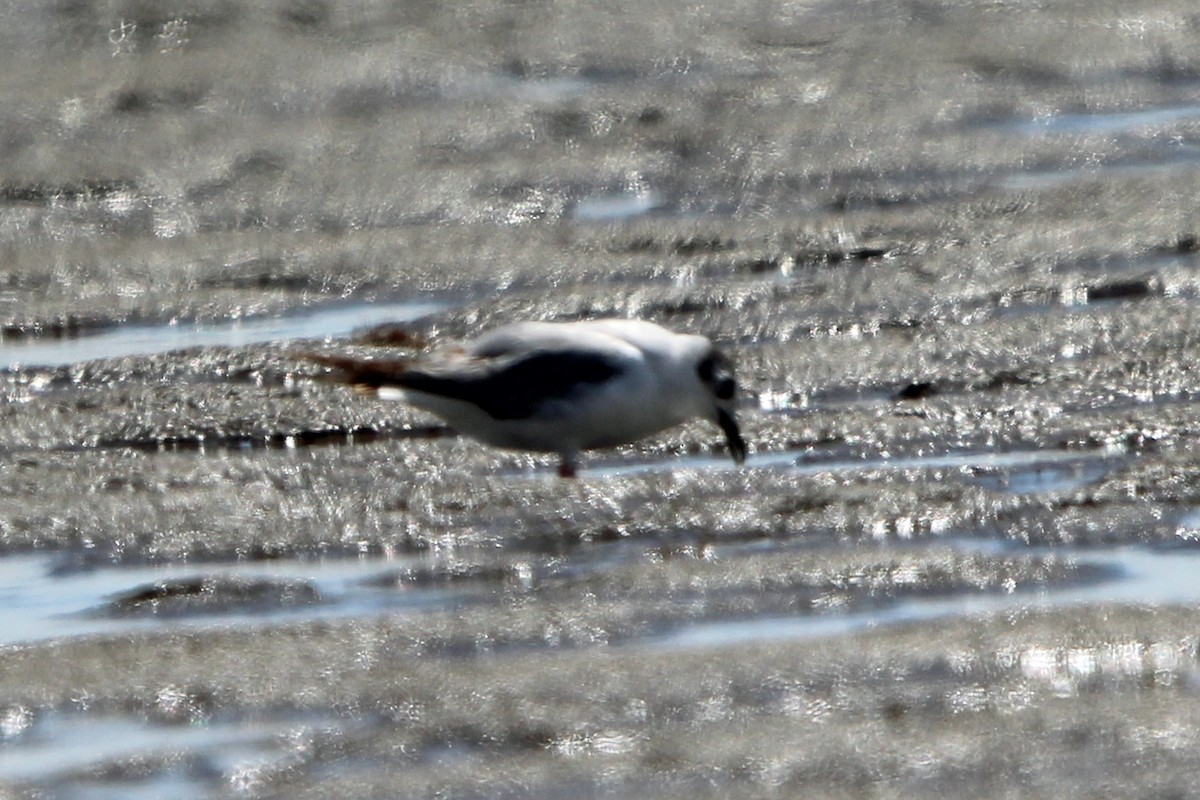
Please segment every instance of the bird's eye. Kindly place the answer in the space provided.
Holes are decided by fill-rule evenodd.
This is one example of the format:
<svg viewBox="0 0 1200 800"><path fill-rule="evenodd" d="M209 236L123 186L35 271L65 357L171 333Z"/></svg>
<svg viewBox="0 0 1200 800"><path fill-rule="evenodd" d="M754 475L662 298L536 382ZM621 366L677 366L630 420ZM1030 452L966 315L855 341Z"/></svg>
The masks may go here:
<svg viewBox="0 0 1200 800"><path fill-rule="evenodd" d="M714 394L717 399L722 400L729 400L733 399L736 393L736 383L734 379L730 378L724 378L718 381L714 389Z"/></svg>

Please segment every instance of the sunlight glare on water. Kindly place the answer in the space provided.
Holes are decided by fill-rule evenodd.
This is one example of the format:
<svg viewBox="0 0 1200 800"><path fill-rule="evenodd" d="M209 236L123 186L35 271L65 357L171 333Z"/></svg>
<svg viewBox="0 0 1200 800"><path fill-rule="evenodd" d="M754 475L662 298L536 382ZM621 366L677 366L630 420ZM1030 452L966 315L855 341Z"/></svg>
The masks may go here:
<svg viewBox="0 0 1200 800"><path fill-rule="evenodd" d="M663 637L655 644L669 648L720 647L753 642L780 641L847 635L881 626L928 621L958 616L985 615L1022 609L1045 610L1096 603L1160 606L1200 604L1200 583L1194 579L1200 568L1200 552L1127 546L1106 550L1073 551L1080 563L1114 570L1120 577L1078 587L1060 587L1008 594L967 594L901 600L885 608L845 614L764 618L742 621L705 623L687 627Z"/></svg>
<svg viewBox="0 0 1200 800"><path fill-rule="evenodd" d="M0 369L35 366L50 367L102 358L155 354L202 346L234 347L279 340L344 336L356 330L386 323L411 321L447 308L449 303L429 299L384 303L360 303L339 305L274 317L250 318L221 323L171 323L160 325L126 325L94 335L48 340L41 337L32 337L0 343Z"/></svg>
<svg viewBox="0 0 1200 800"><path fill-rule="evenodd" d="M388 592L371 586L370 579L390 573L407 562L380 558L276 561L207 565L180 564L155 566L106 567L58 573L52 556L33 554L0 558L0 606L6 609L4 626L0 626L0 646L82 635L126 633L165 625L254 624L263 622L367 615L388 610L415 610L431 605L452 605L461 598L451 592L432 590L419 593ZM103 613L113 598L163 581L192 579L198 576L308 581L318 596L319 602L264 608L251 601L242 608L159 619L153 615L117 616Z"/></svg>

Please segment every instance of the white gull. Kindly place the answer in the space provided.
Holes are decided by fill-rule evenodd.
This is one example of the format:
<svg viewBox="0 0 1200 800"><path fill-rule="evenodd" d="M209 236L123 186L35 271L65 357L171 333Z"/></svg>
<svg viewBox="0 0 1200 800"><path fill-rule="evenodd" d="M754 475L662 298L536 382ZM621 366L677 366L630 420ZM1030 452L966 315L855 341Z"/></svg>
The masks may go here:
<svg viewBox="0 0 1200 800"><path fill-rule="evenodd" d="M737 388L731 362L704 336L675 333L645 320L605 319L562 323L522 322L498 328L471 342L416 358L373 358L314 353L297 354L336 370L341 378L365 393L402 400L437 415L461 433L497 447L557 453L561 459L559 475L573 478L579 452L630 443L695 418L709 419L722 429L735 463L743 462L747 452L735 416Z"/></svg>

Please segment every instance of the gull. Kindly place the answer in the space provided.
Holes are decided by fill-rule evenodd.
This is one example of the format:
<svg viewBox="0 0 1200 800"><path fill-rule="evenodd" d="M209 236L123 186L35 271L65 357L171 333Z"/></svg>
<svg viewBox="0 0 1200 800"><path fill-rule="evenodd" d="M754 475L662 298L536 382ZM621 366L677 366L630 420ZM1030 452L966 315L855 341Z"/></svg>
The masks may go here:
<svg viewBox="0 0 1200 800"><path fill-rule="evenodd" d="M694 418L709 419L722 430L735 464L744 462L747 450L735 416L737 389L731 362L704 336L676 333L646 320L602 319L571 322L521 322L500 327L473 341L415 358L371 358L315 353L296 355L334 369L340 378L365 394L401 400L438 416L460 433L499 448L556 453L560 457L559 476L575 477L579 452L631 443Z"/></svg>

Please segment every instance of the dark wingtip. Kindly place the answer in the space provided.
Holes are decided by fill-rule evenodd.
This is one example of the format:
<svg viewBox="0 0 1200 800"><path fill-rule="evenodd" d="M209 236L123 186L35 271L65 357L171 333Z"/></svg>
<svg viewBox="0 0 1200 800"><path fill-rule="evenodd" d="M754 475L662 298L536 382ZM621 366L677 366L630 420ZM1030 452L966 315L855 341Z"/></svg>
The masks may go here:
<svg viewBox="0 0 1200 800"><path fill-rule="evenodd" d="M730 412L723 409L718 409L717 416L717 423L725 435L730 452L735 463L740 465L745 462L747 454L747 446L742 436L735 416Z"/></svg>
<svg viewBox="0 0 1200 800"><path fill-rule="evenodd" d="M325 380L337 383L345 383L374 389L391 384L400 385L403 376L410 363L405 359L384 361L306 351L294 351L288 354L294 358L315 363L330 369L332 373L315 376L316 380Z"/></svg>
<svg viewBox="0 0 1200 800"><path fill-rule="evenodd" d="M296 360L312 362L333 369L347 370L355 366L355 360L346 357L311 351L294 350L289 352L288 356Z"/></svg>

